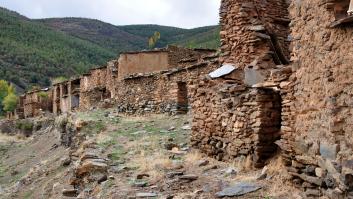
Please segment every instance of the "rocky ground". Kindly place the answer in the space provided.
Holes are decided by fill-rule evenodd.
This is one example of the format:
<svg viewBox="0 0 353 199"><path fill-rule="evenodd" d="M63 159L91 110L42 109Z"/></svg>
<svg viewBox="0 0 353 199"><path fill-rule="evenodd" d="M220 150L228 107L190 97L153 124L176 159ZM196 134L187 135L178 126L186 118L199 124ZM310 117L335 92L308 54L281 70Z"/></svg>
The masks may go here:
<svg viewBox="0 0 353 199"><path fill-rule="evenodd" d="M191 124L188 116L151 115L147 117L131 117L119 115L112 110L95 110L88 112L78 113L72 116L62 116L58 118L43 118L35 122L33 135L27 138L23 136L5 135L0 135L0 198L35 198L118 198L166 198L170 199L203 198L230 198L234 197L243 198L302 198L300 191L286 183L288 178L280 158L274 158L264 170L255 170L251 168L247 158L230 163L219 162L206 157L188 145Z"/></svg>

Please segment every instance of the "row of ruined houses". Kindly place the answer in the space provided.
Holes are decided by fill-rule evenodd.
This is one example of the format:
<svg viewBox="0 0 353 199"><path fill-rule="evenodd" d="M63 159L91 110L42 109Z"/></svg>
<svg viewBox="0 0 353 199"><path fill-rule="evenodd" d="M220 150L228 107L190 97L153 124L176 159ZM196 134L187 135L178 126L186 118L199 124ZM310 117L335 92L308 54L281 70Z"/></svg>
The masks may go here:
<svg viewBox="0 0 353 199"><path fill-rule="evenodd" d="M116 106L120 112L132 114L153 113L168 113L172 114L181 113L186 113L190 107L189 100L191 96L188 89L199 76L206 74L216 66L217 58L216 51L209 49L190 49L174 46L169 46L163 49L157 49L148 51L132 52L127 52L120 55L119 59L108 62L106 66L92 69L86 74L66 81L54 84L49 88L36 90L28 92L21 96L16 110L8 114L8 119L20 119L40 116L41 115L52 114L57 115L74 111L83 111L91 109L95 107L103 107Z"/></svg>
<svg viewBox="0 0 353 199"><path fill-rule="evenodd" d="M184 112L191 106L193 120L191 142L194 147L219 160L229 160L251 158L255 167L263 167L268 159L279 151L295 185L301 187L308 197L319 197L323 194L331 198L349 198L353 188L353 55L353 0L222 0L220 9L221 41L221 52L218 56L211 51L193 52L195 56L183 55L174 59L173 64L164 64L157 52L148 52L123 54L118 61L109 62L107 67L94 70L79 79L56 85L51 89L54 113L63 112L77 108L91 108L95 102L110 98L121 112L135 113L156 112ZM150 61L158 64L147 65L148 62L140 57L151 55ZM72 88L81 88L76 94Z"/></svg>

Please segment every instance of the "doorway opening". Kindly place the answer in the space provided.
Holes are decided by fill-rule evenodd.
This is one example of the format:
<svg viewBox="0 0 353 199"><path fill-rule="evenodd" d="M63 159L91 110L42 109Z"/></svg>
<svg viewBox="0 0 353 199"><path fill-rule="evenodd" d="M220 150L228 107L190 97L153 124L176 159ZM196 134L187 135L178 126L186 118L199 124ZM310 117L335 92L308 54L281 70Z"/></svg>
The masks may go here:
<svg viewBox="0 0 353 199"><path fill-rule="evenodd" d="M185 82L177 82L177 113L180 114L186 114L188 112L189 106L188 91L187 87L187 83Z"/></svg>

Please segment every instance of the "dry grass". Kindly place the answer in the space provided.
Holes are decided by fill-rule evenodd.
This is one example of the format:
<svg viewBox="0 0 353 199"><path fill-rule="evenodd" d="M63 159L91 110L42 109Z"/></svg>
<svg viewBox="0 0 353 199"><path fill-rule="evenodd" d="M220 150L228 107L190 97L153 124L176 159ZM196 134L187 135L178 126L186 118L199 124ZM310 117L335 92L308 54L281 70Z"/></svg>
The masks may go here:
<svg viewBox="0 0 353 199"><path fill-rule="evenodd" d="M10 136L5 134L0 133L0 142L5 142L3 143L10 142L17 142L22 141L26 139L27 138L23 135L18 134L14 136Z"/></svg>
<svg viewBox="0 0 353 199"><path fill-rule="evenodd" d="M290 196L294 198L298 198L296 196L296 192L299 192L294 187L290 185L288 179L289 179L289 175L286 170L282 157L278 155L271 160L267 166L268 170L267 173L268 176L272 176L271 183L268 184L271 185L267 188L270 192L269 194L273 197L281 197Z"/></svg>
<svg viewBox="0 0 353 199"><path fill-rule="evenodd" d="M230 166L236 168L240 171L243 172L252 171L253 169L253 162L251 156L246 156L248 157L236 159L234 162L232 162Z"/></svg>
<svg viewBox="0 0 353 199"><path fill-rule="evenodd" d="M185 159L185 165L189 166L190 167L195 166L200 160L204 159L204 155L202 154L197 150L194 150L190 152L191 153L186 154Z"/></svg>
<svg viewBox="0 0 353 199"><path fill-rule="evenodd" d="M171 160L169 158L166 154L164 154L161 152L157 152L153 154L150 154L144 151L141 151L139 155L138 153L132 160L132 164L138 167L138 171L141 173L145 173L150 175L150 179L152 184L157 182L164 178L165 176L165 172L168 170L175 168L175 163Z"/></svg>

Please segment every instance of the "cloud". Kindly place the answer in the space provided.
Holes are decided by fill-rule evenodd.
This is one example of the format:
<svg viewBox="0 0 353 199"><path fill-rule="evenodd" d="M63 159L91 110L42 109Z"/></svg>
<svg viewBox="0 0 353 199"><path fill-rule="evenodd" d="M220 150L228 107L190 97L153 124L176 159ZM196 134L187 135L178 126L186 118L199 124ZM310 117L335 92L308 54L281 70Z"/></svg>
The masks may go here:
<svg viewBox="0 0 353 199"><path fill-rule="evenodd" d="M72 17L78 17L93 18L117 25L140 24L155 24L189 28L218 24L218 12L220 4L220 0L1 0L0 6L16 11L30 18Z"/></svg>

